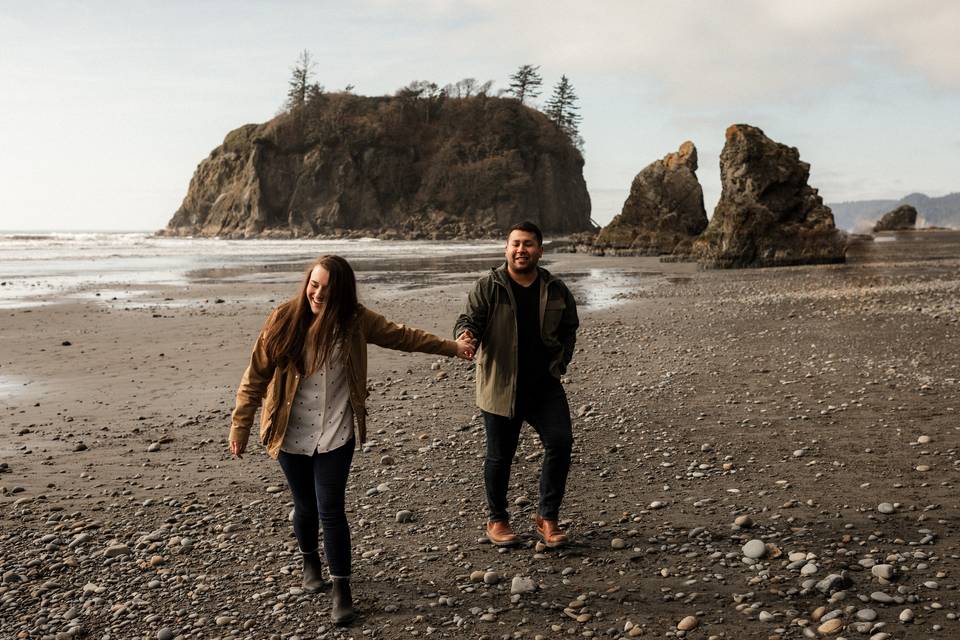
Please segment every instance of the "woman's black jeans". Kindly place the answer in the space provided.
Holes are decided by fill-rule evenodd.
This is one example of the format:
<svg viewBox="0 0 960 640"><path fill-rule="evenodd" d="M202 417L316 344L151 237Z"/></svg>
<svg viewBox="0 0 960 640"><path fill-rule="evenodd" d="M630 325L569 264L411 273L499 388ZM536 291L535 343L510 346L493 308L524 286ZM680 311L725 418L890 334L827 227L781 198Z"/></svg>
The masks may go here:
<svg viewBox="0 0 960 640"><path fill-rule="evenodd" d="M482 411L486 434L486 455L484 463L484 477L490 521L505 521L509 519L507 508L507 493L512 462L517 448L522 424L525 420L536 430L545 449L539 484L539 514L543 519L558 520L569 471L572 447L572 429L568 402L562 385L555 379L532 392L518 393L515 416L510 418Z"/></svg>
<svg viewBox="0 0 960 640"><path fill-rule="evenodd" d="M293 529L302 553L310 553L319 548L319 524L323 526L324 549L331 577L349 577L351 573L351 546L350 533L345 512L345 490L354 452L354 441L352 437L349 442L331 452L315 453L311 456L292 454L281 451L278 458L294 499Z"/></svg>

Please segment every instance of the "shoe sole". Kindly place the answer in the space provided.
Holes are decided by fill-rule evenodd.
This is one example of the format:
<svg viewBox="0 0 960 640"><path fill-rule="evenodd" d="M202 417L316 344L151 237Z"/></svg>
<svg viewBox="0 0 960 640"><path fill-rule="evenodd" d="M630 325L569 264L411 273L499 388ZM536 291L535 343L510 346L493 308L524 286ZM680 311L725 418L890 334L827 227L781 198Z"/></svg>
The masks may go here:
<svg viewBox="0 0 960 640"><path fill-rule="evenodd" d="M563 547L569 545L569 539L565 540L561 542L548 542L543 534L538 531L538 534L541 539L541 541L547 548L554 549Z"/></svg>
<svg viewBox="0 0 960 640"><path fill-rule="evenodd" d="M356 619L356 613L343 617L339 619L334 618L333 622L335 626L340 627L350 626Z"/></svg>
<svg viewBox="0 0 960 640"><path fill-rule="evenodd" d="M498 547L506 547L515 546L519 544L520 542L519 538L514 540L506 541L498 541L494 539L488 535L487 537L491 544Z"/></svg>

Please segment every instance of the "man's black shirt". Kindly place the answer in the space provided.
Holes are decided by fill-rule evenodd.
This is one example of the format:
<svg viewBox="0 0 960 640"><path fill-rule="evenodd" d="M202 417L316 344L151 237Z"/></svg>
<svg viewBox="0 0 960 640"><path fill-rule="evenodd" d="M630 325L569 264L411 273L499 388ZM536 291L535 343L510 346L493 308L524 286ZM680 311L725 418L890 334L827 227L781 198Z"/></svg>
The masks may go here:
<svg viewBox="0 0 960 640"><path fill-rule="evenodd" d="M516 306L517 336L517 397L518 401L527 393L535 392L543 387L549 375L547 354L541 338L540 323L540 290L541 282L539 276L531 285L524 287L508 277Z"/></svg>

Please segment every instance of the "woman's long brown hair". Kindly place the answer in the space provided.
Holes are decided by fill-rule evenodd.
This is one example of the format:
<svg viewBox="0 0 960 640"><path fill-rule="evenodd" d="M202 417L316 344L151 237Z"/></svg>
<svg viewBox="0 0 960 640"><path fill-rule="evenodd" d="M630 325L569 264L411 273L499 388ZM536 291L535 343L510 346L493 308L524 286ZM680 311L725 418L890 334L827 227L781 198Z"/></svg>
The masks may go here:
<svg viewBox="0 0 960 640"><path fill-rule="evenodd" d="M266 350L272 360L281 366L292 363L305 375L309 375L324 365L337 347L342 345L350 322L358 306L355 275L348 262L340 256L325 255L312 262L307 269L298 294L279 306L273 320L265 331ZM313 269L319 265L329 273L329 281L324 294L324 303L320 313L314 314L306 298L306 291Z"/></svg>

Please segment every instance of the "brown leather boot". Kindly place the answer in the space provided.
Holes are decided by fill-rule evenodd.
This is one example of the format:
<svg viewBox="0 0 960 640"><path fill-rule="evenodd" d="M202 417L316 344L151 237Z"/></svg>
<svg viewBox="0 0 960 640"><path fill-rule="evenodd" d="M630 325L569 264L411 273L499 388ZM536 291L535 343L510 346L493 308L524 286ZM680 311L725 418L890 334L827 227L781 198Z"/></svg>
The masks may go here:
<svg viewBox="0 0 960 640"><path fill-rule="evenodd" d="M508 521L488 521L486 527L486 534L491 543L496 546L511 546L519 543L519 538L512 530Z"/></svg>
<svg viewBox="0 0 960 640"><path fill-rule="evenodd" d="M557 548L566 545L569 541L568 535L561 530L557 521L545 519L538 515L535 519L538 534L541 536L545 545L549 548Z"/></svg>

